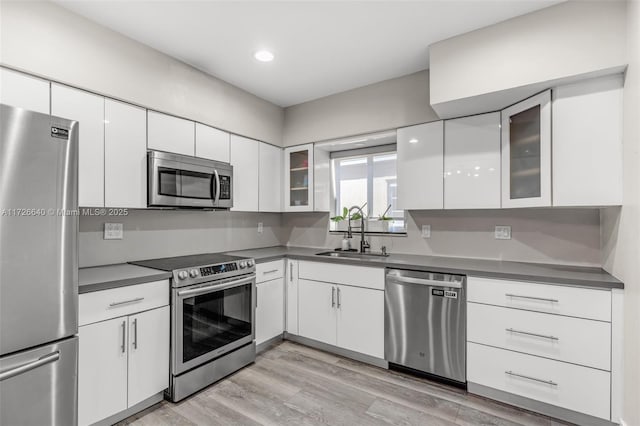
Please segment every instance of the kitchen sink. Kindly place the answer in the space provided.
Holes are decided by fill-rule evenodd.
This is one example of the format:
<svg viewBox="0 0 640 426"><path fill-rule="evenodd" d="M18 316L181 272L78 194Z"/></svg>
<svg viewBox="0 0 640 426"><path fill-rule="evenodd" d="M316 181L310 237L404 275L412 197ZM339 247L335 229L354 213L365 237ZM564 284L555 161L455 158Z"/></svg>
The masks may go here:
<svg viewBox="0 0 640 426"><path fill-rule="evenodd" d="M367 253L351 252L332 251L328 251L315 254L318 256L330 257L339 258L362 259L373 258L388 257L390 254L376 253Z"/></svg>

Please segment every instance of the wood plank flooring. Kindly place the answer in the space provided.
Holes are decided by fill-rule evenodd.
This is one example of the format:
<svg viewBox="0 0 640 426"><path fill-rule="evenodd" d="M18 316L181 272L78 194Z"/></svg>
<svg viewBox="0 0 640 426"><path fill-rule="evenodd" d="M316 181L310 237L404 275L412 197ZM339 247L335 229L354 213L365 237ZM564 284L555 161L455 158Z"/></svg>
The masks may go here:
<svg viewBox="0 0 640 426"><path fill-rule="evenodd" d="M175 404L164 401L118 424L140 426L181 425L342 425L355 426L360 425L507 426L558 426L567 424L559 421L468 394L463 391L401 373L375 367L287 341L279 344L258 356L255 363L183 401Z"/></svg>

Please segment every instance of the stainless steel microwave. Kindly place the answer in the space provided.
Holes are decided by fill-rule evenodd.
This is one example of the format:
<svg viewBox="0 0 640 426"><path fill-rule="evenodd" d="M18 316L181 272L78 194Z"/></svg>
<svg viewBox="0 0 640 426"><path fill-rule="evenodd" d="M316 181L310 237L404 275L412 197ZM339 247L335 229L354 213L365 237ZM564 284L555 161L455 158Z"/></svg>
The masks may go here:
<svg viewBox="0 0 640 426"><path fill-rule="evenodd" d="M148 151L148 206L155 207L226 209L233 207L233 167L229 164L216 161L176 154L154 151Z"/></svg>

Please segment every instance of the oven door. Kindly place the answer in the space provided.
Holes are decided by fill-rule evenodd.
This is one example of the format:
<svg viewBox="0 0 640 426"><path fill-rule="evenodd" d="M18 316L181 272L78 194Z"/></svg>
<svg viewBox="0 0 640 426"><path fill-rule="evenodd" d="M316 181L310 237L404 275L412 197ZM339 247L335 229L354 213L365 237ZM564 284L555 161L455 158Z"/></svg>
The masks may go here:
<svg viewBox="0 0 640 426"><path fill-rule="evenodd" d="M210 208L232 208L232 190L231 185L232 169L230 165L214 161L154 151L150 151L148 155L148 206L155 206Z"/></svg>
<svg viewBox="0 0 640 426"><path fill-rule="evenodd" d="M255 332L255 273L244 277L206 283L172 290L172 374L177 375L253 341Z"/></svg>

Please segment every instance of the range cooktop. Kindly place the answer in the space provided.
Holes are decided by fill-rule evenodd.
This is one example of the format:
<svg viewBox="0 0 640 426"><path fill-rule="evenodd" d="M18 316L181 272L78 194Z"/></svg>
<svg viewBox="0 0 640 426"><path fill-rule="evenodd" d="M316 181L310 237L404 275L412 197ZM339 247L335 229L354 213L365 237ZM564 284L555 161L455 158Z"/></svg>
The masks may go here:
<svg viewBox="0 0 640 426"><path fill-rule="evenodd" d="M175 287L181 287L205 282L215 280L220 280L236 276L250 274L255 272L255 263L253 259L244 257L234 256L218 253L209 253L207 254L202 254L133 261L128 263L136 265L160 270L164 271L173 272L173 280L172 285Z"/></svg>

